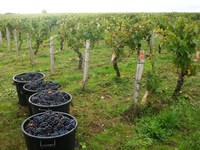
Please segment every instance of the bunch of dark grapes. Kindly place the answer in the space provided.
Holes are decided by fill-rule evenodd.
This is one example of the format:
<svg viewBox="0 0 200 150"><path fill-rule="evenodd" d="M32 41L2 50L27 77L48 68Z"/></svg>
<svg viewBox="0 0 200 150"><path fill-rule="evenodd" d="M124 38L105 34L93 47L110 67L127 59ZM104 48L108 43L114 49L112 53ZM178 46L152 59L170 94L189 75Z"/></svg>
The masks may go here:
<svg viewBox="0 0 200 150"><path fill-rule="evenodd" d="M20 81L32 81L41 79L43 76L42 74L35 72L28 72L30 73L26 73L20 74L15 76L15 80Z"/></svg>
<svg viewBox="0 0 200 150"><path fill-rule="evenodd" d="M76 127L76 120L69 116L65 115L60 112L46 111L48 112L42 113L44 114L37 115L31 118L27 124L24 128L27 133L35 136L44 137L49 137L62 135L69 132Z"/></svg>
<svg viewBox="0 0 200 150"><path fill-rule="evenodd" d="M32 96L30 100L31 102L39 105L48 106L53 106L61 104L68 102L71 98L72 97L68 94L67 93L54 90L45 90L47 91L42 91L37 93Z"/></svg>
<svg viewBox="0 0 200 150"><path fill-rule="evenodd" d="M56 82L49 81L37 80L39 81L34 81L26 83L25 85L25 89L31 90L34 91L49 90L56 90L61 86Z"/></svg>

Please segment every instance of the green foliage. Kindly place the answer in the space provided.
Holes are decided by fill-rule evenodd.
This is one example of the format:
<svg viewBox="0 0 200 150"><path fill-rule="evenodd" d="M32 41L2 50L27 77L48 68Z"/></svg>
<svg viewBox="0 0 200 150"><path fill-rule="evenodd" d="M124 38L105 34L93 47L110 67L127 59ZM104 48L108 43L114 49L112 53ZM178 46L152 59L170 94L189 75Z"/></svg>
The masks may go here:
<svg viewBox="0 0 200 150"><path fill-rule="evenodd" d="M191 134L189 137L187 137L185 141L182 141L179 147L180 150L190 149L191 150L196 150L200 149L200 131L198 130L196 131L195 131L192 133Z"/></svg>
<svg viewBox="0 0 200 150"><path fill-rule="evenodd" d="M90 39L91 46L93 49L97 41L102 39L102 36L104 29L103 27L98 20L99 19L94 20L96 19L91 19L90 21L84 22L82 29L83 31L83 36L85 41L89 39Z"/></svg>
<svg viewBox="0 0 200 150"><path fill-rule="evenodd" d="M34 19L32 23L34 31L34 34L33 34L35 38L36 42L37 43L41 44L42 42L50 37L50 29L48 24L48 20L45 18L37 18L39 19Z"/></svg>
<svg viewBox="0 0 200 150"><path fill-rule="evenodd" d="M151 33L153 29L155 26L155 22L153 22L153 20L147 16L139 16L141 17L140 19L136 18L133 19L127 24L128 34L127 47L128 45L131 49L132 50L140 49L141 45L141 41L144 40L146 40Z"/></svg>
<svg viewBox="0 0 200 150"><path fill-rule="evenodd" d="M155 117L149 117L142 119L141 120L137 125L139 134L144 134L150 136L148 137L159 141L164 141L168 138L173 134L173 130L176 129L179 125L179 115L177 112L171 111L169 112L164 112L160 115L154 118Z"/></svg>
<svg viewBox="0 0 200 150"><path fill-rule="evenodd" d="M198 26L195 22L191 22L191 20L187 18L181 17L179 17L175 22L171 22L171 24L165 32L164 34L167 35L165 39L164 38L166 46L167 44L168 49L173 51L176 55L174 58L174 63L176 66L176 67L181 69L181 73L183 74L187 74L187 70L188 68L192 63L193 55L198 42L199 34L199 30Z"/></svg>
<svg viewBox="0 0 200 150"><path fill-rule="evenodd" d="M174 149L168 147L170 143L174 143L175 148L183 150L188 149L195 150L199 149L200 144L199 140L200 140L199 128L198 126L200 119L199 115L200 110L198 105L195 106L188 101L187 102L185 96L180 96L177 103L173 103L171 106L160 112L156 115L152 115L148 114L137 121L135 126L135 130L133 130L134 135L128 139L124 144L122 149L159 149L164 149L161 147L166 146L166 149Z"/></svg>
<svg viewBox="0 0 200 150"><path fill-rule="evenodd" d="M155 143L154 139L148 137L147 135L140 134L132 138L123 145L125 146L122 146L122 149L130 150L137 149L145 149L149 146L153 145Z"/></svg>
<svg viewBox="0 0 200 150"><path fill-rule="evenodd" d="M83 31L82 26L81 24L77 23L78 21L77 19L79 18L70 18L72 19L68 20L69 21L65 23L66 27L64 28L67 29L63 32L65 32L65 38L67 41L68 46L74 50L79 50L79 49L84 47Z"/></svg>
<svg viewBox="0 0 200 150"><path fill-rule="evenodd" d="M200 113L199 105L198 102L195 102L195 104L191 104L188 100L187 102L185 96L180 96L179 99L179 103L178 105L181 112L184 117L182 117L182 123L181 127L183 131L187 132L188 133L184 133L185 138L179 141L179 147L181 150L186 149L196 150L200 148L200 132L199 128L200 116L198 115L196 115Z"/></svg>
<svg viewBox="0 0 200 150"><path fill-rule="evenodd" d="M104 34L105 42L107 46L112 47L113 50L115 54L116 54L119 58L121 53L122 55L123 48L124 48L128 38L127 35L129 34L127 34L128 32L124 22L123 23L120 19L118 23L110 23L107 27Z"/></svg>
<svg viewBox="0 0 200 150"><path fill-rule="evenodd" d="M152 71L148 71L146 77L147 75L146 79L147 77L146 82L146 84L147 90L153 93L156 93L157 89L159 88L160 80L159 76L154 72Z"/></svg>
<svg viewBox="0 0 200 150"><path fill-rule="evenodd" d="M164 111L163 112L156 116L148 116L140 119L140 120L136 125L136 134L129 140L124 144L125 149L129 149L142 148L148 147L159 142L164 142L168 141L171 136L176 132L176 129L178 129L180 125L180 119L179 121L180 113L176 110L172 110L174 109L170 110Z"/></svg>

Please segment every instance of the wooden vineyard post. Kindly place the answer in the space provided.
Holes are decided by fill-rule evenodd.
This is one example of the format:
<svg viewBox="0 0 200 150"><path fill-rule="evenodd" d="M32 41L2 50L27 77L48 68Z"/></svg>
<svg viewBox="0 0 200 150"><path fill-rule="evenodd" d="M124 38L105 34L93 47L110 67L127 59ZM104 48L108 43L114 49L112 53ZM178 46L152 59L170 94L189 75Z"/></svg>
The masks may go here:
<svg viewBox="0 0 200 150"><path fill-rule="evenodd" d="M33 65L34 65L34 53L33 53L31 41L29 33L27 33L27 36L29 48L30 60L30 64Z"/></svg>
<svg viewBox="0 0 200 150"><path fill-rule="evenodd" d="M149 94L149 91L147 89L141 101L141 105L145 105L147 101L147 98Z"/></svg>
<svg viewBox="0 0 200 150"><path fill-rule="evenodd" d="M2 33L0 30L0 45L2 45L3 44Z"/></svg>
<svg viewBox="0 0 200 150"><path fill-rule="evenodd" d="M152 57L153 54L153 48L154 36L154 31L153 29L152 34L150 40L150 53Z"/></svg>
<svg viewBox="0 0 200 150"><path fill-rule="evenodd" d="M89 56L90 41L91 40L86 40L86 44L85 53L84 62L83 77L83 85L82 89L84 89L88 79L88 70Z"/></svg>
<svg viewBox="0 0 200 150"><path fill-rule="evenodd" d="M18 49L18 43L17 34L17 30L15 28L13 32L14 36L15 43L16 51L16 52L17 57L19 52Z"/></svg>
<svg viewBox="0 0 200 150"><path fill-rule="evenodd" d="M137 116L138 112L138 99L139 95L140 81L142 76L144 63L145 62L144 59L145 58L144 54L144 50L141 50L139 56L137 66L135 81L134 86L134 105L133 107L134 111L134 115Z"/></svg>
<svg viewBox="0 0 200 150"><path fill-rule="evenodd" d="M54 48L53 41L53 37L51 37L50 40L50 70L51 74L54 74L55 73L54 60Z"/></svg>
<svg viewBox="0 0 200 150"><path fill-rule="evenodd" d="M198 51L196 52L196 56L197 62L199 59L199 54L200 52Z"/></svg>
<svg viewBox="0 0 200 150"><path fill-rule="evenodd" d="M194 60L196 63L199 59L200 52L198 51L196 51Z"/></svg>
<svg viewBox="0 0 200 150"><path fill-rule="evenodd" d="M10 32L8 28L6 28L6 35L7 39L8 51L11 51L11 45Z"/></svg>

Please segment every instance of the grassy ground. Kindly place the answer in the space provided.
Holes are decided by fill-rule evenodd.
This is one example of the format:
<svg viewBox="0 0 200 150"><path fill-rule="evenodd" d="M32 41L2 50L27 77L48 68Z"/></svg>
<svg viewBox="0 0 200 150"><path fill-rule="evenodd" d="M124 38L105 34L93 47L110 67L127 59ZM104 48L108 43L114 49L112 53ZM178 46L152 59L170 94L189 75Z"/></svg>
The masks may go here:
<svg viewBox="0 0 200 150"><path fill-rule="evenodd" d="M62 86L59 90L69 92L73 97L73 103L70 109L70 113L78 119L78 126L76 134L76 138L78 142L76 149L97 150L111 150L120 149L124 150L141 149L190 149L195 150L200 149L200 132L199 128L200 116L199 102L200 92L200 62L196 63L198 73L194 76L185 78L185 82L182 88L182 92L177 101L173 101L171 97L176 84L177 78L176 70L172 63L172 59L173 55L165 51L161 54L155 54L155 65L156 71L160 78L158 91L154 94L150 95L147 106L138 108L140 109L140 118L133 118L129 109L133 103L133 91L135 74L137 62L136 55L136 51L128 57L122 58L119 63L119 67L121 72L121 78L117 78L114 70L110 61L112 52L111 49L105 47L103 42L95 48L90 50L89 66L89 78L88 83L84 91L81 90L82 86L82 71L78 70L78 62L76 54L73 50L67 49L63 51L59 51L56 44L55 65L55 75L50 75L49 48L41 48L39 52L35 57L35 65L30 65L28 49L25 45L17 57L14 50L8 53L6 45L0 46L0 68L1 72L0 77L0 150L26 150L25 143L21 129L21 124L28 116L28 109L19 105L15 87L12 83L12 76L23 72L38 71L42 72L46 75L45 79L59 82ZM151 68L150 65L151 60L147 59L145 64L143 76L141 84L140 101L146 90L145 84L147 72ZM129 52L126 49L126 54ZM83 48L81 51L84 52Z"/></svg>

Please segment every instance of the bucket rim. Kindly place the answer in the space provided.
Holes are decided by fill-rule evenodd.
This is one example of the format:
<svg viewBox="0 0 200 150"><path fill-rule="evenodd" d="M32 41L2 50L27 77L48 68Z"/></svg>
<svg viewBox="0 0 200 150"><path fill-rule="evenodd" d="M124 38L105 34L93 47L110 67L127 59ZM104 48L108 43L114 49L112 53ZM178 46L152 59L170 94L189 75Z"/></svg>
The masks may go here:
<svg viewBox="0 0 200 150"><path fill-rule="evenodd" d="M61 112L57 111L53 111L51 112L57 113L61 113L63 115L68 116L74 119L76 123L75 127L68 132L65 133L60 135L47 137L42 137L33 135L26 132L24 128L25 123L27 123L27 121L28 121L32 118L36 116L38 116L44 114L45 112L38 113L29 117L23 121L22 126L21 124L21 129L23 133L24 134L30 137L42 140L46 140L54 138L59 138L67 135L71 133L76 130L77 126L78 126L78 122L76 118L68 113Z"/></svg>
<svg viewBox="0 0 200 150"><path fill-rule="evenodd" d="M40 80L41 80L45 78L45 74L41 72L22 72L24 73L20 73L13 76L12 78L15 84L16 83L27 83L31 81L20 81L15 79L16 77L16 76L29 73L37 73L42 75L42 78L41 79L37 79ZM37 80L36 80L36 81L37 81Z"/></svg>
<svg viewBox="0 0 200 150"><path fill-rule="evenodd" d="M26 88L26 85L32 82L37 82L41 80L33 80L35 81L30 81L23 85L23 89L26 91L31 92L41 92L37 90L31 90ZM58 87L57 85L56 88L52 89L49 90L56 90L60 87L62 86L57 82L52 81L48 80L45 80L45 82L48 81L56 83L58 83ZM47 90L49 89L44 89ZM44 91L43 89L42 91Z"/></svg>
<svg viewBox="0 0 200 150"><path fill-rule="evenodd" d="M41 91L33 94L29 97L28 101L30 104L38 107L47 108L53 108L58 107L71 103L72 99L72 95L67 92L58 91L59 92L64 93L68 95L69 95L70 99L67 101L63 103L56 105L47 105L49 106L45 105L37 104L32 102L31 99L33 97L39 93L41 92L48 91L50 91L48 90L43 90ZM49 90L51 91L56 91L58 90Z"/></svg>

